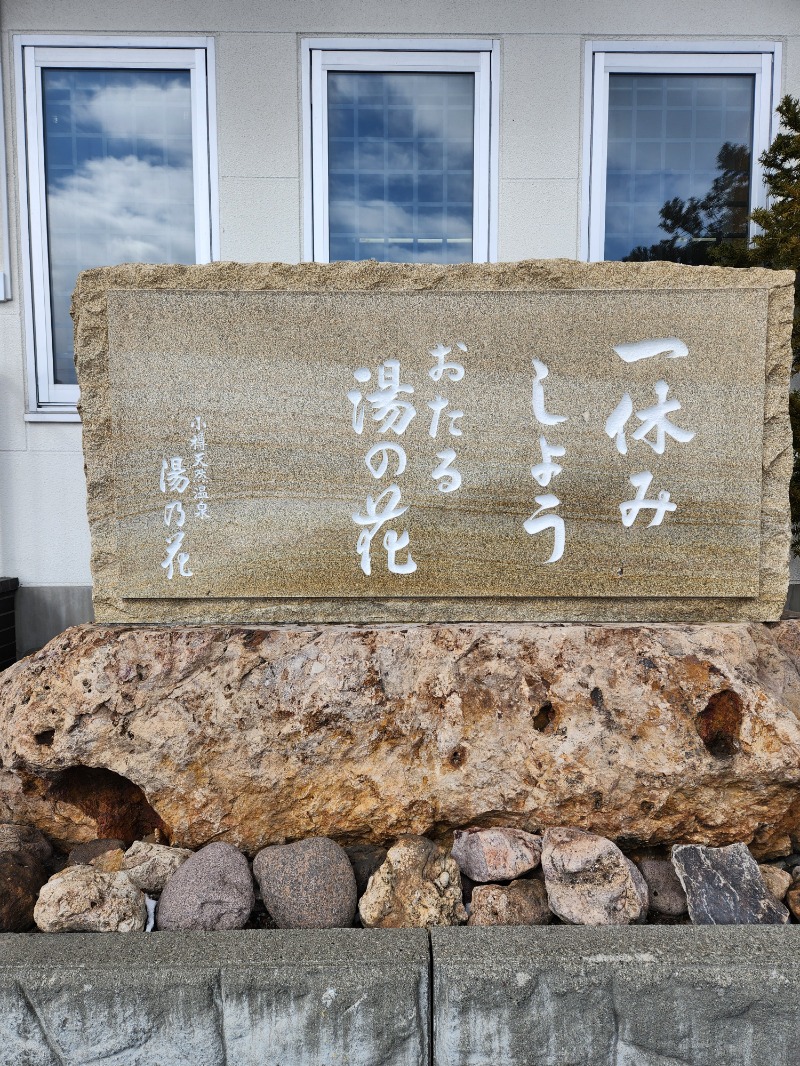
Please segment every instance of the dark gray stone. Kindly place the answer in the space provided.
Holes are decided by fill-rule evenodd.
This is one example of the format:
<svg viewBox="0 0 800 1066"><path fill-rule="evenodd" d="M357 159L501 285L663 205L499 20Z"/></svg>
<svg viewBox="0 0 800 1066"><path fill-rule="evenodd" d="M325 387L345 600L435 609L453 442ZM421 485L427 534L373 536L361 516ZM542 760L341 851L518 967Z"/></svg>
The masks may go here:
<svg viewBox="0 0 800 1066"><path fill-rule="evenodd" d="M429 1066L429 946L424 931L367 931L347 930L298 932L249 930L223 933L80 934L0 936L0 1063L4 1066L64 1066L68 1064L130 1066L288 1066Z"/></svg>
<svg viewBox="0 0 800 1066"><path fill-rule="evenodd" d="M38 829L24 824L14 823L1 823L0 828L0 852L7 852L26 851L35 857L42 865L46 866L53 860L53 847L47 839Z"/></svg>
<svg viewBox="0 0 800 1066"><path fill-rule="evenodd" d="M270 846L259 852L254 861L253 870L260 887L264 904L279 928L345 928L353 925L357 901L356 877L347 854L336 842L324 837L315 837L285 845Z"/></svg>
<svg viewBox="0 0 800 1066"><path fill-rule="evenodd" d="M32 928L34 924L33 912L41 888L48 876L44 867L34 855L26 851L1 851L0 856L0 932L6 933L17 932L24 932Z"/></svg>
<svg viewBox="0 0 800 1066"><path fill-rule="evenodd" d="M686 895L670 859L649 857L636 860L636 864L646 882L648 889L650 911L660 914L677 917L687 914L687 906Z"/></svg>
<svg viewBox="0 0 800 1066"><path fill-rule="evenodd" d="M352 866L355 877L358 897L362 895L366 890L370 876L381 866L387 855L387 849L376 845L356 845L344 848Z"/></svg>
<svg viewBox="0 0 800 1066"><path fill-rule="evenodd" d="M79 844L70 851L67 860L67 866L82 865L88 864L94 859L106 852L119 849L126 850L127 846L125 842L116 838L103 838Z"/></svg>
<svg viewBox="0 0 800 1066"><path fill-rule="evenodd" d="M672 848L672 863L686 894L689 914L693 923L702 925L783 924L789 921L789 911L766 887L756 862L744 844L735 844L717 849L700 845L679 845Z"/></svg>
<svg viewBox="0 0 800 1066"><path fill-rule="evenodd" d="M800 927L594 927L546 926L525 928L439 928L431 930L433 966L434 1066L797 1066L800 1041Z"/></svg>
<svg viewBox="0 0 800 1066"><path fill-rule="evenodd" d="M156 913L156 927L161 930L229 930L242 929L247 922L255 902L254 885L248 862L244 855L233 846L223 842L216 842L205 846L190 857L169 878L160 897Z"/></svg>

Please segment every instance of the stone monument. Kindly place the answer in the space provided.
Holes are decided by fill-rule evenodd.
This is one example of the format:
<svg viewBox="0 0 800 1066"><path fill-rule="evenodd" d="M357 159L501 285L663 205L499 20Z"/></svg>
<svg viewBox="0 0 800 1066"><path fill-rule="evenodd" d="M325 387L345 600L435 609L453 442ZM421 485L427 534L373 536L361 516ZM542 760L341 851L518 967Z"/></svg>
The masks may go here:
<svg viewBox="0 0 800 1066"><path fill-rule="evenodd" d="M800 824L800 688L797 682L800 637L792 625L767 629L782 613L788 581L788 483L792 463L787 400L794 280L789 272L552 261L451 267L362 264L121 266L81 274L73 304L92 543L96 624L70 631L0 681L0 803L62 839L94 836L107 813L80 800L81 772L110 772L142 789L153 822L178 845L226 839L251 851L274 841L322 832L345 842L386 841L403 832L443 832L465 824L580 825L630 843L750 841L764 855L786 850Z"/></svg>
<svg viewBox="0 0 800 1066"><path fill-rule="evenodd" d="M786 479L788 475L787 334L793 292L789 273L602 264L391 268L375 264L260 268L224 266L114 269L83 274L75 305L98 620L221 622L543 620L610 621L776 619L785 603L787 573Z"/></svg>

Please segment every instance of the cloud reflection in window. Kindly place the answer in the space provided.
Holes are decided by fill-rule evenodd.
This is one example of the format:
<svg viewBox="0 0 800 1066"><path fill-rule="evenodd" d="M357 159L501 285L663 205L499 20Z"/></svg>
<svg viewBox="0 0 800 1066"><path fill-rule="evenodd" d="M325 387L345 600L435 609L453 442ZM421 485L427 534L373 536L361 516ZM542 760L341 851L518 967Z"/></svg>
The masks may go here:
<svg viewBox="0 0 800 1066"><path fill-rule="evenodd" d="M187 71L80 70L43 70L43 107L52 325L56 383L74 383L72 328L68 309L77 274L84 269L123 262L193 262L195 258L190 76Z"/></svg>

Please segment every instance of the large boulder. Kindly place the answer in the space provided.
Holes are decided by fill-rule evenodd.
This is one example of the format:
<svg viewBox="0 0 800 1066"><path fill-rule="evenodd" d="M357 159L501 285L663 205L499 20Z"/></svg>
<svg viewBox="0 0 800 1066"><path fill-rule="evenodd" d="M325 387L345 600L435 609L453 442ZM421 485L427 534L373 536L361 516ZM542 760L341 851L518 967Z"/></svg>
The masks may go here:
<svg viewBox="0 0 800 1066"><path fill-rule="evenodd" d="M474 882L483 883L515 879L539 866L541 854L541 837L513 828L494 827L485 829L473 828L455 832L453 841L452 854L462 872Z"/></svg>
<svg viewBox="0 0 800 1066"><path fill-rule="evenodd" d="M549 906L546 888L543 882L537 879L513 880L509 885L482 884L477 885L472 893L470 914L467 925L494 926L538 925L549 924L552 920L552 913Z"/></svg>
<svg viewBox="0 0 800 1066"><path fill-rule="evenodd" d="M544 825L577 825L628 845L695 842L718 846L744 840L760 858L791 850L790 832L800 832L800 622L775 624L631 625L488 624L280 627L88 625L71 629L0 677L0 818L32 823L58 843L111 835L131 840L160 828L165 842L194 849L211 840L227 840L251 856L266 845L319 834L344 843L385 843L401 835L500 823L534 832ZM114 818L127 779L125 825ZM93 774L104 782L103 803Z"/></svg>

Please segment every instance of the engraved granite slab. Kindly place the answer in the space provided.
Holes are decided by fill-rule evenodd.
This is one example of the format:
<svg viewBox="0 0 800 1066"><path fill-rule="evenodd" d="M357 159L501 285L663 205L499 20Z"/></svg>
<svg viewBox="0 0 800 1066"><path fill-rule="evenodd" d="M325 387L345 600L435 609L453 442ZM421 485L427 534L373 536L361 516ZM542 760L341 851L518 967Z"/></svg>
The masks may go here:
<svg viewBox="0 0 800 1066"><path fill-rule="evenodd" d="M368 264L113 268L84 274L76 291L76 333L93 536L96 610L101 620L268 621L490 619L728 619L777 617L785 597L788 551L788 380L791 274L673 267L668 264L568 264L561 262L439 268Z"/></svg>

